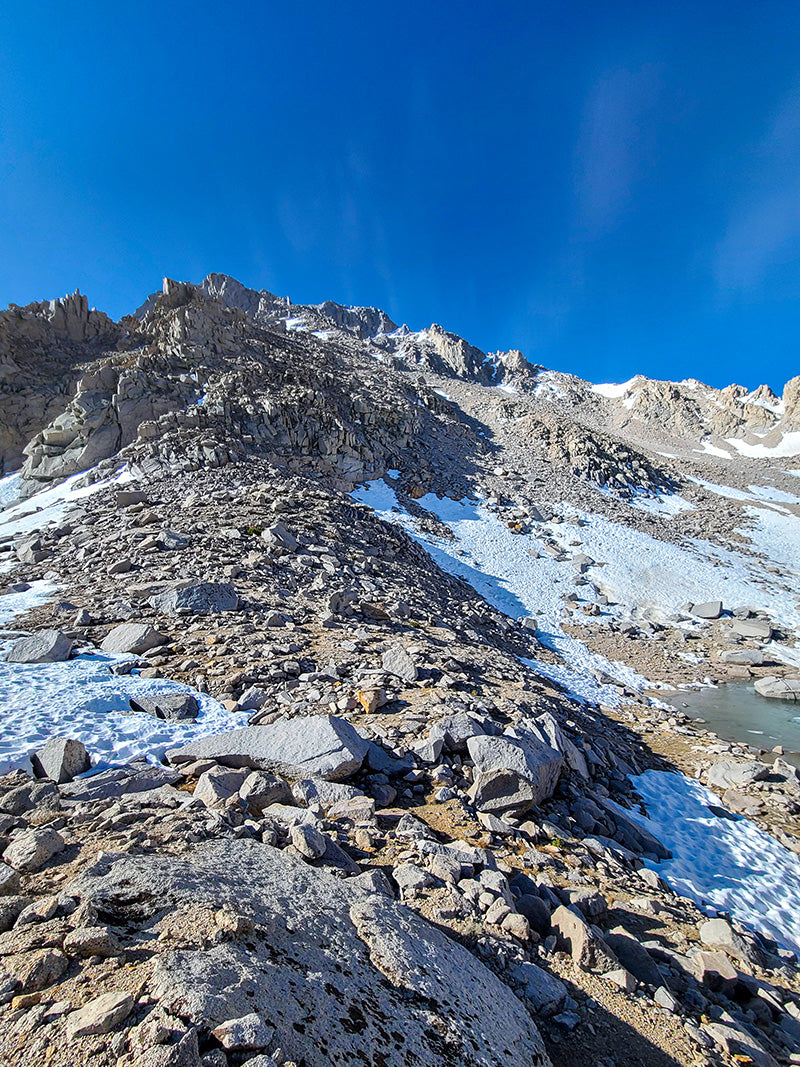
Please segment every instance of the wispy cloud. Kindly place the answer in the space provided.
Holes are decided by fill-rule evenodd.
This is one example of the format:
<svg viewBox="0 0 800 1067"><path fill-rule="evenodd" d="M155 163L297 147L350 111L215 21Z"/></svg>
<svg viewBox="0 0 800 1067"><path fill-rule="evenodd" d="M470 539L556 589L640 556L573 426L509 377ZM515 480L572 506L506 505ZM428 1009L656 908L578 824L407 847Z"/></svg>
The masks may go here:
<svg viewBox="0 0 800 1067"><path fill-rule="evenodd" d="M732 209L724 235L717 245L714 264L717 283L722 290L730 292L755 288L766 281L772 268L795 257L800 249L800 90L795 90L784 101L777 113L770 118L763 137L751 149L746 158L745 190Z"/></svg>
<svg viewBox="0 0 800 1067"><path fill-rule="evenodd" d="M646 171L652 155L654 140L653 119L661 94L661 72L657 65L647 64L637 69L617 68L606 72L594 83L585 104L576 151L576 193L578 204L578 226L590 236L598 236L614 227L628 207L636 187Z"/></svg>

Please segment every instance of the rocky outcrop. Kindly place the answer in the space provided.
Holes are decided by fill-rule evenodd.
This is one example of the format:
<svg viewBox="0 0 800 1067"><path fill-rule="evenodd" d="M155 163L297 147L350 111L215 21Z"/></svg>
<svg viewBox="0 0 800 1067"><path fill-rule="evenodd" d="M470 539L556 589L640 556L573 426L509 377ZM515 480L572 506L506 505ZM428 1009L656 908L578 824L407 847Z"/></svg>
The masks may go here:
<svg viewBox="0 0 800 1067"><path fill-rule="evenodd" d="M382 896L332 877L261 843L232 841L204 845L187 858L106 856L68 890L101 914L123 916L134 899L141 927L167 913L226 915L229 934L212 944L173 949L157 957L151 990L161 1009L227 1044L220 1035L234 1031L234 1021L258 1037L238 1048L281 1049L285 1057L309 1067L341 1067L364 1062L365 1050L381 1048L380 1062L387 1067L433 1062L454 1067L550 1067L542 1040L526 1008L496 976L466 950L412 913Z"/></svg>

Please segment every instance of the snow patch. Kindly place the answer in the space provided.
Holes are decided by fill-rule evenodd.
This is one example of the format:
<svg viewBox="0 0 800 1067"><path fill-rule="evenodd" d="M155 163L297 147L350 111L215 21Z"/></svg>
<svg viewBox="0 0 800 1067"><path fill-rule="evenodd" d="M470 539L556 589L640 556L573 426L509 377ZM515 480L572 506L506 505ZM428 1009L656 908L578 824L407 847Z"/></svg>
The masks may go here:
<svg viewBox="0 0 800 1067"><path fill-rule="evenodd" d="M673 854L672 859L649 865L678 893L689 897L710 914L720 911L727 912L748 928L766 933L790 950L800 953L800 858L748 820L740 817L718 815L720 803L717 797L698 783L676 773L650 770L630 780L645 803L648 813L646 817L634 810L625 810L625 814L653 833Z"/></svg>
<svg viewBox="0 0 800 1067"><path fill-rule="evenodd" d="M610 399L616 399L625 396L638 380L640 376L637 375L626 382L621 384L611 383L606 383L596 384L591 386L591 391L597 394Z"/></svg>
<svg viewBox="0 0 800 1067"><path fill-rule="evenodd" d="M750 444L740 439L726 439L726 441L742 455L751 458L782 458L800 455L800 431L791 431L783 434L781 441L773 446L766 446L762 444Z"/></svg>

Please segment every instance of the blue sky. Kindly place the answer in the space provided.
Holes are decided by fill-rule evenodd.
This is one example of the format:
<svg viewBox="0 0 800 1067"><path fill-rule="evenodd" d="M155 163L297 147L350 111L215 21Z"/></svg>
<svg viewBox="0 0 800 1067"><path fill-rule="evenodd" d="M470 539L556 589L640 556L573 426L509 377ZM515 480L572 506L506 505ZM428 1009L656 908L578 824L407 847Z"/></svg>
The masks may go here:
<svg viewBox="0 0 800 1067"><path fill-rule="evenodd" d="M661 378L698 377L716 385L768 383L778 391L800 368L800 5L793 3L570 3L331 3L81 2L27 2L5 4L0 42L0 306L58 295L78 287L114 317L134 309L165 275L194 281L215 270L306 303L327 299L380 306L415 329L436 321L487 350L518 347L532 360L597 381L624 380L638 372Z"/></svg>

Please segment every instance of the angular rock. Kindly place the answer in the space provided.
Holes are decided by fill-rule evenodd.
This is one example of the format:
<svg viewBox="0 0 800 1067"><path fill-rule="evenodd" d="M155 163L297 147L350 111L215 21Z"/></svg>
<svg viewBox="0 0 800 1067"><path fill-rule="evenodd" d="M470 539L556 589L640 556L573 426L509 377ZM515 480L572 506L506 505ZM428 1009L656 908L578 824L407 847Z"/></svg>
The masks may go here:
<svg viewBox="0 0 800 1067"><path fill-rule="evenodd" d="M467 745L468 751L477 771L482 773L501 770L514 773L522 784L530 789L532 799L522 807L516 806L499 810L512 810L523 811L527 808L540 803L551 796L558 781L563 764L563 757L548 745L543 743L531 733L522 738L480 736L468 738Z"/></svg>
<svg viewBox="0 0 800 1067"><path fill-rule="evenodd" d="M14 869L25 872L33 872L39 870L47 861L66 847L66 843L58 832L46 827L26 831L15 838L3 852L3 861Z"/></svg>
<svg viewBox="0 0 800 1067"><path fill-rule="evenodd" d="M530 962L524 962L513 968L512 975L517 981L524 983L522 995L537 1014L555 1014L562 1006L568 994L567 988L562 981L535 964Z"/></svg>
<svg viewBox="0 0 800 1067"><path fill-rule="evenodd" d="M121 624L112 629L100 645L101 650L109 654L124 654L129 653L140 655L152 649L168 642L169 638L149 624L132 622Z"/></svg>
<svg viewBox="0 0 800 1067"><path fill-rule="evenodd" d="M257 1013L251 1013L240 1018L224 1021L212 1031L213 1035L226 1050L255 1050L263 1048L269 1044L274 1033L274 1029L266 1024Z"/></svg>
<svg viewBox="0 0 800 1067"><path fill-rule="evenodd" d="M410 1063L452 1063L464 1067L550 1067L544 1047L527 1010L504 984L469 952L409 910L257 842L230 840L199 845L187 856L103 856L67 891L98 909L118 913L132 900L144 915L189 906L217 910L227 903L255 924L247 939L164 952L156 961L150 990L164 1009L207 1031L254 1013L275 1029L274 1043L288 1059L314 1067L347 1067L362 1058L363 1049L381 1049L383 1067L406 1067Z"/></svg>
<svg viewBox="0 0 800 1067"><path fill-rule="evenodd" d="M538 794L533 785L515 771L504 769L480 771L474 776L473 783L467 793L472 804L482 813L492 814L497 813L521 814L533 807Z"/></svg>
<svg viewBox="0 0 800 1067"><path fill-rule="evenodd" d="M769 776L770 770L769 766L758 761L751 761L744 763L731 759L726 759L718 762L711 767L708 773L707 782L709 788L738 789L764 779Z"/></svg>
<svg viewBox="0 0 800 1067"><path fill-rule="evenodd" d="M43 747L31 756L31 765L36 776L50 779L60 784L72 781L76 776L89 770L92 764L84 744L78 740L54 737L49 739Z"/></svg>
<svg viewBox="0 0 800 1067"><path fill-rule="evenodd" d="M595 933L577 913L562 905L555 910L551 918L551 926L560 944L565 945L569 950L574 962L584 969L605 972L619 968L619 962L604 940Z"/></svg>
<svg viewBox="0 0 800 1067"><path fill-rule="evenodd" d="M638 981L652 989L658 988L665 980L659 968L647 951L627 930L620 926L612 929L605 935L604 939L610 949L625 969L633 974Z"/></svg>
<svg viewBox="0 0 800 1067"><path fill-rule="evenodd" d="M134 997L127 991L105 993L95 998L78 1010L70 1014L67 1020L67 1035L70 1040L83 1036L108 1033L127 1018L135 1003Z"/></svg>
<svg viewBox="0 0 800 1067"><path fill-rule="evenodd" d="M720 918L713 918L705 921L700 927L700 938L703 944L713 949L718 949L743 962L753 965L763 966L765 962L764 954L735 930L727 920Z"/></svg>
<svg viewBox="0 0 800 1067"><path fill-rule="evenodd" d="M135 713L149 714L155 718L171 721L194 721L199 713L200 708L197 698L190 693L162 693L153 695L143 694L129 699L131 711Z"/></svg>
<svg viewBox="0 0 800 1067"><path fill-rule="evenodd" d="M721 601L713 601L697 604L693 604L691 608L691 613L699 618L710 620L715 620L720 618L723 610L723 605Z"/></svg>
<svg viewBox="0 0 800 1067"><path fill-rule="evenodd" d="M59 631L51 630L43 630L29 637L19 639L14 642L6 656L6 662L20 664L33 664L63 662L69 659L74 645L73 640Z"/></svg>
<svg viewBox="0 0 800 1067"><path fill-rule="evenodd" d="M765 677L757 680L754 684L755 691L763 697L791 701L800 701L800 679Z"/></svg>
<svg viewBox="0 0 800 1067"><path fill-rule="evenodd" d="M307 823L301 823L292 827L290 831L290 839L292 844L305 858L313 860L323 857L326 853L328 838L315 827Z"/></svg>
<svg viewBox="0 0 800 1067"><path fill-rule="evenodd" d="M18 871L4 862L0 862L0 895L10 895L18 893L20 886L20 877Z"/></svg>
<svg viewBox="0 0 800 1067"><path fill-rule="evenodd" d="M732 649L723 651L720 658L724 662L736 665L753 666L759 666L764 665L769 662L769 658L763 651L756 649Z"/></svg>
<svg viewBox="0 0 800 1067"><path fill-rule="evenodd" d="M769 621L760 619L736 619L732 625L732 631L739 636L756 640L769 640L772 635L772 627Z"/></svg>
<svg viewBox="0 0 800 1067"><path fill-rule="evenodd" d="M239 604L239 599L232 585L225 583L213 583L209 582L174 588L158 594L150 599L151 606L158 612L165 615L179 615L190 614L205 615L236 610Z"/></svg>
<svg viewBox="0 0 800 1067"><path fill-rule="evenodd" d="M55 782L47 780L29 780L11 790L0 798L0 812L11 815L20 815L35 808L40 808L46 810L58 810L60 806L60 798L58 789Z"/></svg>
<svg viewBox="0 0 800 1067"><path fill-rule="evenodd" d="M347 778L359 769L367 752L366 742L346 720L330 715L321 715L280 721L268 726L241 728L208 737L167 753L170 762L177 764L208 758L230 767L245 767L272 772L291 779L317 776L329 780L335 781Z"/></svg>
<svg viewBox="0 0 800 1067"><path fill-rule="evenodd" d="M200 775L193 794L196 799L201 800L209 807L222 807L228 799L238 793L246 778L246 770L238 770L222 767L215 767Z"/></svg>
<svg viewBox="0 0 800 1067"><path fill-rule="evenodd" d="M718 951L707 951L699 950L692 957L692 964L695 976L700 983L705 985L714 992L723 992L727 994L733 991L738 981L737 972L726 955Z"/></svg>
<svg viewBox="0 0 800 1067"><path fill-rule="evenodd" d="M171 768L149 764L146 760L140 759L85 778L77 779L61 787L61 793L64 798L75 802L114 798L127 794L133 794L173 785L181 779L180 773Z"/></svg>
<svg viewBox="0 0 800 1067"><path fill-rule="evenodd" d="M252 771L244 780L239 790L239 796L246 805L251 814L260 817L268 806L276 803L292 805L293 801L293 793L289 785L284 779L264 771Z"/></svg>
<svg viewBox="0 0 800 1067"><path fill-rule="evenodd" d="M417 668L413 660L402 644L395 643L384 652L382 658L382 666L384 671L395 676L408 683L414 682L417 678L418 674Z"/></svg>

